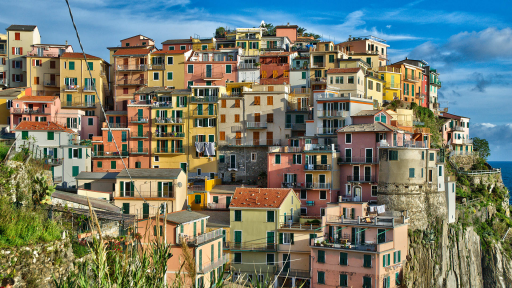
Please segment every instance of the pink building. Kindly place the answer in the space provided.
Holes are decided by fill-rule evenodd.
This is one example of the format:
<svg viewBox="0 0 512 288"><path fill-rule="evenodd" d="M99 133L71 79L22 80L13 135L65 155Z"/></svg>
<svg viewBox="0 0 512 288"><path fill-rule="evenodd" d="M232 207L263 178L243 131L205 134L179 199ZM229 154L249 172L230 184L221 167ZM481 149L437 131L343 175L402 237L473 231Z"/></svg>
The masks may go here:
<svg viewBox="0 0 512 288"><path fill-rule="evenodd" d="M289 25L289 22L287 25L275 26L276 36L277 37L288 37L291 43L294 44L297 39L297 32L298 26L296 25Z"/></svg>
<svg viewBox="0 0 512 288"><path fill-rule="evenodd" d="M169 40L162 42L162 49L163 51L174 50L180 50L184 52L193 49L193 46L192 37L188 38L190 39L175 39Z"/></svg>
<svg viewBox="0 0 512 288"><path fill-rule="evenodd" d="M407 211L398 212L377 210L377 206L371 206L366 203L344 202L327 204L326 215L322 217L322 227L324 227L324 236L311 239L311 255L312 287L345 287L384 288L399 287L402 282L403 267L408 253L408 224L409 220Z"/></svg>
<svg viewBox="0 0 512 288"><path fill-rule="evenodd" d="M92 136L92 142L93 146L92 153L92 172L119 172L124 168L123 161L128 167L126 168L136 168L129 166L128 157L129 152L128 149L129 130L127 127L127 121L126 112L120 111L109 111L107 114L107 118L113 133L108 132L107 123L102 123L102 132L101 136Z"/></svg>
<svg viewBox="0 0 512 288"><path fill-rule="evenodd" d="M377 188L379 165L378 150L381 145L392 146L404 146L404 143L410 143L412 133L397 128L397 127L390 125L391 116L383 110L364 110L352 116L352 120L354 124L343 127L338 130L338 144L340 148L340 156L337 161L340 166L340 186L345 199L353 201L377 201Z"/></svg>
<svg viewBox="0 0 512 288"><path fill-rule="evenodd" d="M155 45L154 40L141 34L134 36L121 40L121 47L125 47L144 46L153 46Z"/></svg>
<svg viewBox="0 0 512 288"><path fill-rule="evenodd" d="M241 51L241 48L229 48L231 49L214 50L194 51L190 57L185 62L185 87L198 86L225 86L226 81L237 82L238 80L238 76L237 65Z"/></svg>
<svg viewBox="0 0 512 288"><path fill-rule="evenodd" d="M267 188L293 188L301 201L301 215L318 218L324 214L327 203L336 202L340 192L339 178L333 171L338 169L336 161L338 154L334 145L323 145L317 144L318 139L312 139L298 138L289 140L289 146L275 146L269 147L267 166Z"/></svg>
<svg viewBox="0 0 512 288"><path fill-rule="evenodd" d="M444 120L444 124L441 129L443 140L443 144L448 145L452 151L458 155L471 155L473 152L473 139L469 139L469 124L470 118L447 113L442 113L439 118Z"/></svg>

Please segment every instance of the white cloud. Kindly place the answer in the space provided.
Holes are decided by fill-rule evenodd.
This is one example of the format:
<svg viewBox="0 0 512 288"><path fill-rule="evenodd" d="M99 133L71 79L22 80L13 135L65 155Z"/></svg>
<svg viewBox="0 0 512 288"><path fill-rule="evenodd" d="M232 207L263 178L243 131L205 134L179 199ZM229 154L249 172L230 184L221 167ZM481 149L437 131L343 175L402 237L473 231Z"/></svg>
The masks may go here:
<svg viewBox="0 0 512 288"><path fill-rule="evenodd" d="M492 128L496 127L496 125L491 123L481 123L480 125L484 126L482 127Z"/></svg>
<svg viewBox="0 0 512 288"><path fill-rule="evenodd" d="M386 28L390 29L392 26L393 25L387 25Z"/></svg>

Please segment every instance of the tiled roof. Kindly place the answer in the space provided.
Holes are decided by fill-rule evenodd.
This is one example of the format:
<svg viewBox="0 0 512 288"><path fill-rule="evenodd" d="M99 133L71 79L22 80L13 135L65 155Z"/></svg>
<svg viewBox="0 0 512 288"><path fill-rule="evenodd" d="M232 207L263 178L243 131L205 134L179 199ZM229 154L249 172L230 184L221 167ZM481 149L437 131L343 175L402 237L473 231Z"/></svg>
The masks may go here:
<svg viewBox="0 0 512 288"><path fill-rule="evenodd" d="M26 102L30 102L43 101L48 102L53 101L59 98L58 96L24 96L18 99Z"/></svg>
<svg viewBox="0 0 512 288"><path fill-rule="evenodd" d="M263 54L260 54L260 57L265 57L282 56L288 56L293 53L295 52L267 52Z"/></svg>
<svg viewBox="0 0 512 288"><path fill-rule="evenodd" d="M38 26L34 25L11 25L5 30L10 31L32 31Z"/></svg>
<svg viewBox="0 0 512 288"><path fill-rule="evenodd" d="M210 217L207 224L206 223L206 227L229 227L230 225L230 212L228 211L219 211L203 210L199 212L199 213Z"/></svg>
<svg viewBox="0 0 512 288"><path fill-rule="evenodd" d="M157 51L151 53L153 54L183 54L191 50L161 50L163 51Z"/></svg>
<svg viewBox="0 0 512 288"><path fill-rule="evenodd" d="M278 26L273 27L275 28L298 28L298 26L296 25L280 25Z"/></svg>
<svg viewBox="0 0 512 288"><path fill-rule="evenodd" d="M61 55L61 58L70 58L79 59L83 59L83 53L75 52L66 52ZM101 60L101 58L97 57L92 55L86 54L87 59L90 60Z"/></svg>
<svg viewBox="0 0 512 288"><path fill-rule="evenodd" d="M363 110L359 112L354 115L350 115L353 117L362 116L372 116L378 113L383 110Z"/></svg>
<svg viewBox="0 0 512 288"><path fill-rule="evenodd" d="M142 40L150 40L154 41L153 39L148 37L141 34L139 34L134 36L133 36L120 40L121 41L133 38L139 36L141 36L145 38L145 39Z"/></svg>
<svg viewBox="0 0 512 288"><path fill-rule="evenodd" d="M73 134L76 133L72 130L60 125L53 122L42 122L26 121L22 121L21 123L17 125L14 131L36 131L40 130L51 131L62 131Z"/></svg>
<svg viewBox="0 0 512 288"><path fill-rule="evenodd" d="M179 224L184 223L195 221L202 219L209 218L210 216L199 213L198 212L183 210L184 211L179 211L167 214L167 221L168 221ZM163 214L160 218L160 219L164 220L164 216Z"/></svg>
<svg viewBox="0 0 512 288"><path fill-rule="evenodd" d="M146 55L150 53L151 51L151 49L143 48L134 48L132 49L126 49L116 51L113 55L114 56L135 55Z"/></svg>
<svg viewBox="0 0 512 288"><path fill-rule="evenodd" d="M237 188L234 194L231 202L230 207L249 208L279 208L289 193L293 193L293 189L285 188Z"/></svg>
<svg viewBox="0 0 512 288"><path fill-rule="evenodd" d="M332 68L327 71L328 75L330 73L354 73L358 72L361 68Z"/></svg>
<svg viewBox="0 0 512 288"><path fill-rule="evenodd" d="M67 192L57 190L52 193L51 197L65 201L75 203L86 206L90 203L93 208L108 211L119 213L122 212L120 208L114 205L109 203L108 201L96 198L92 198L85 196Z"/></svg>
<svg viewBox="0 0 512 288"><path fill-rule="evenodd" d="M175 39L167 40L161 43L162 44L170 44L187 43L192 43L192 41L189 37L189 39Z"/></svg>
<svg viewBox="0 0 512 288"><path fill-rule="evenodd" d="M10 88L2 90L0 90L0 97L11 97L18 96L21 92L26 91L24 90L28 88L26 87L21 87L17 88Z"/></svg>
<svg viewBox="0 0 512 288"><path fill-rule="evenodd" d="M338 133L343 132L387 132L396 130L396 128L392 126L390 126L380 122L373 122L375 123L367 124L355 124L346 126L337 130Z"/></svg>
<svg viewBox="0 0 512 288"><path fill-rule="evenodd" d="M81 172L74 178L79 179L95 180L106 179L116 179L116 177L118 174L118 172Z"/></svg>
<svg viewBox="0 0 512 288"><path fill-rule="evenodd" d="M182 173L182 169L178 168L170 168L168 169L128 169L128 171L125 169L120 172L116 178L129 178L128 172L132 178L155 179L177 179L180 173ZM185 183L182 184L185 185Z"/></svg>
<svg viewBox="0 0 512 288"><path fill-rule="evenodd" d="M461 116L456 115L448 113L447 114L446 112L441 114L441 117L453 119L460 120L460 118L468 118L469 120L469 117Z"/></svg>

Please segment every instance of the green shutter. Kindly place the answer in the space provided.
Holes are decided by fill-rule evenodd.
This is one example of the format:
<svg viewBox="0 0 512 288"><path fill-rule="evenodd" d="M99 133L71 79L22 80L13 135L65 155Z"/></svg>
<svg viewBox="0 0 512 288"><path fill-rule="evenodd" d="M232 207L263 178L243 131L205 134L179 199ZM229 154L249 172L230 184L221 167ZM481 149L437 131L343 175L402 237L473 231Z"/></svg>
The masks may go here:
<svg viewBox="0 0 512 288"><path fill-rule="evenodd" d="M47 132L47 140L54 140L54 132Z"/></svg>
<svg viewBox="0 0 512 288"><path fill-rule="evenodd" d="M348 263L348 254L343 252L340 252L340 265L347 265Z"/></svg>
<svg viewBox="0 0 512 288"><path fill-rule="evenodd" d="M74 61L70 61L69 64L69 70L75 70L75 65ZM76 85L76 82L75 83Z"/></svg>
<svg viewBox="0 0 512 288"><path fill-rule="evenodd" d="M158 197L162 197L162 182L158 182L157 184L158 188Z"/></svg>
<svg viewBox="0 0 512 288"><path fill-rule="evenodd" d="M82 159L82 148L78 148L79 156L78 154L78 159Z"/></svg>
<svg viewBox="0 0 512 288"><path fill-rule="evenodd" d="M409 168L409 178L414 178L415 176L414 175L415 173L414 168Z"/></svg>
<svg viewBox="0 0 512 288"><path fill-rule="evenodd" d="M116 161L111 161L111 169L116 169Z"/></svg>
<svg viewBox="0 0 512 288"><path fill-rule="evenodd" d="M386 255L383 255L383 267L386 267Z"/></svg>
<svg viewBox="0 0 512 288"><path fill-rule="evenodd" d="M130 210L130 204L128 203L123 203L123 213L125 214L129 214Z"/></svg>
<svg viewBox="0 0 512 288"><path fill-rule="evenodd" d="M72 166L72 176L75 177L79 174L79 166Z"/></svg>
<svg viewBox="0 0 512 288"><path fill-rule="evenodd" d="M401 261L401 250L398 250L398 263L402 262Z"/></svg>
<svg viewBox="0 0 512 288"><path fill-rule="evenodd" d="M231 73L231 65L226 65L226 73Z"/></svg>
<svg viewBox="0 0 512 288"><path fill-rule="evenodd" d="M72 149L73 148L68 148L68 158L71 159L72 159L72 154L73 156Z"/></svg>
<svg viewBox="0 0 512 288"><path fill-rule="evenodd" d="M351 218L354 219L355 219L355 208L350 209L352 210L351 213Z"/></svg>
<svg viewBox="0 0 512 288"><path fill-rule="evenodd" d="M293 245L294 243L294 233L290 233L291 244Z"/></svg>
<svg viewBox="0 0 512 288"><path fill-rule="evenodd" d="M283 244L283 233L279 233L279 244Z"/></svg>

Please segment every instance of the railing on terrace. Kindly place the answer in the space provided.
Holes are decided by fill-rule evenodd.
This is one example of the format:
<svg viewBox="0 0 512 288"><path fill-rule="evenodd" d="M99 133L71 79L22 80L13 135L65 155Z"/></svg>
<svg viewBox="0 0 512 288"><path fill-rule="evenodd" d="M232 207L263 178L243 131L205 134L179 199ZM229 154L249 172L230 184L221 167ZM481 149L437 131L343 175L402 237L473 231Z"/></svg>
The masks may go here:
<svg viewBox="0 0 512 288"><path fill-rule="evenodd" d="M11 110L13 114L50 114L50 112L45 111L41 109L37 109L21 108L10 108L13 110Z"/></svg>
<svg viewBox="0 0 512 288"><path fill-rule="evenodd" d="M441 86L441 81L432 79L430 79L430 83L438 86Z"/></svg>
<svg viewBox="0 0 512 288"><path fill-rule="evenodd" d="M330 171L332 166L329 164L305 164L304 166L304 170L309 171Z"/></svg>
<svg viewBox="0 0 512 288"><path fill-rule="evenodd" d="M77 101L79 102L71 101L63 101L62 103L62 107L85 107L92 108L96 107L96 103L94 102L85 102Z"/></svg>
<svg viewBox="0 0 512 288"><path fill-rule="evenodd" d="M229 209L229 207L228 203L207 203L206 209L207 208L209 210L224 210Z"/></svg>
<svg viewBox="0 0 512 288"><path fill-rule="evenodd" d="M221 93L221 97L242 97L242 95L240 91L235 91L237 92L223 92Z"/></svg>
<svg viewBox="0 0 512 288"><path fill-rule="evenodd" d="M298 66L295 65L291 67L290 66L290 70L308 70L309 68L309 64L306 62L304 62L305 64L301 66L300 65Z"/></svg>
<svg viewBox="0 0 512 288"><path fill-rule="evenodd" d="M378 71L390 72L401 73L400 68L393 67L387 66L386 66L379 67Z"/></svg>
<svg viewBox="0 0 512 288"><path fill-rule="evenodd" d="M111 128L127 128L127 124L125 123L108 123L108 125L107 127L107 123L103 123L103 128L107 128L108 126Z"/></svg>
<svg viewBox="0 0 512 288"><path fill-rule="evenodd" d="M64 88L65 91L78 91L79 87L78 85L65 85Z"/></svg>
<svg viewBox="0 0 512 288"><path fill-rule="evenodd" d="M0 54L6 54L6 49L0 49ZM30 54L29 56L31 56Z"/></svg>
<svg viewBox="0 0 512 288"><path fill-rule="evenodd" d="M131 132L130 135L131 138L148 138L150 134L150 133L151 132L147 131L140 133L138 131L136 132Z"/></svg>
<svg viewBox="0 0 512 288"><path fill-rule="evenodd" d="M291 277L306 278L311 278L311 274L310 270L291 269L287 267L279 266L275 266L274 269L274 275L278 275L284 277L288 277L293 278Z"/></svg>
<svg viewBox="0 0 512 288"><path fill-rule="evenodd" d="M290 182L282 182L282 183L281 187L284 188L300 188L302 187L302 183Z"/></svg>
<svg viewBox="0 0 512 288"><path fill-rule="evenodd" d="M182 147L168 148L170 147L156 147L158 148L154 148L153 151L154 153L158 153L175 154L180 154L184 153L184 148Z"/></svg>
<svg viewBox="0 0 512 288"><path fill-rule="evenodd" d="M295 103L288 101L287 106L287 111L293 112L291 111L297 111L308 112L310 110L308 106L304 106L302 105L299 107L298 103Z"/></svg>
<svg viewBox="0 0 512 288"><path fill-rule="evenodd" d="M130 117L130 122L133 123L147 123L149 122L149 118L145 117L142 117L136 116L134 117Z"/></svg>
<svg viewBox="0 0 512 288"><path fill-rule="evenodd" d="M198 245L215 239L223 237L223 230L225 230L221 228L221 229L214 230L194 237L189 235L184 234L180 234L178 238L178 244L180 244L184 242L188 244L189 245Z"/></svg>
<svg viewBox="0 0 512 288"><path fill-rule="evenodd" d="M55 166L59 166L63 164L63 158L45 158L44 160L44 164Z"/></svg>
<svg viewBox="0 0 512 288"><path fill-rule="evenodd" d="M88 86L84 86L83 89L85 91L90 92L94 92L96 88L95 85L86 85Z"/></svg>
<svg viewBox="0 0 512 288"><path fill-rule="evenodd" d="M151 104L156 108L173 108L173 106L172 101L155 101L151 103L151 101L148 101L150 102L146 104Z"/></svg>
<svg viewBox="0 0 512 288"><path fill-rule="evenodd" d="M311 64L311 68L321 68L325 67L325 63L323 62L314 62L312 63Z"/></svg>
<svg viewBox="0 0 512 288"><path fill-rule="evenodd" d="M195 103L215 102L214 103L218 102L218 96L192 96L190 102Z"/></svg>
<svg viewBox="0 0 512 288"><path fill-rule="evenodd" d="M240 139L230 138L232 139L227 139L224 141L220 141L221 146L222 145L233 146L280 146L281 144L281 140L279 139L252 139L254 140L246 139Z"/></svg>
<svg viewBox="0 0 512 288"><path fill-rule="evenodd" d="M149 65L149 69L152 70L161 70L165 69L165 64L161 63L163 64L153 64Z"/></svg>
<svg viewBox="0 0 512 288"><path fill-rule="evenodd" d="M400 88L400 83L396 83L392 82L393 83L387 83L385 84L385 88L390 89L400 89L401 87Z"/></svg>
<svg viewBox="0 0 512 288"><path fill-rule="evenodd" d="M501 168L494 168L491 170L477 170L461 171L457 172L460 174L471 175L477 175L492 174L496 174L501 173Z"/></svg>
<svg viewBox="0 0 512 288"><path fill-rule="evenodd" d="M273 251L277 250L277 244L273 243L264 243L242 242L224 242L224 249L237 250L258 251Z"/></svg>
<svg viewBox="0 0 512 288"><path fill-rule="evenodd" d="M458 126L453 126L452 130L457 131L464 131L464 127L457 125Z"/></svg>
<svg viewBox="0 0 512 288"><path fill-rule="evenodd" d="M45 82L44 80L44 86L52 87L56 87L60 85L59 84L57 81L46 80Z"/></svg>
<svg viewBox="0 0 512 288"><path fill-rule="evenodd" d="M158 118L154 118L155 123L158 124L182 124L183 122L183 118L179 117L172 118L156 117Z"/></svg>
<svg viewBox="0 0 512 288"><path fill-rule="evenodd" d="M359 176L347 176L347 182L351 182L368 183L375 183L377 182L377 178L375 176L361 175Z"/></svg>
<svg viewBox="0 0 512 288"><path fill-rule="evenodd" d="M344 111L326 110L321 110L317 111L317 117L348 117L349 113L349 111Z"/></svg>
<svg viewBox="0 0 512 288"><path fill-rule="evenodd" d="M325 77L314 77L313 79L312 77L311 83L314 84L326 84L327 82L327 78Z"/></svg>
<svg viewBox="0 0 512 288"><path fill-rule="evenodd" d="M141 190L134 191L136 190L132 191L121 191L119 196L115 196L118 197L133 197L138 198L142 197L146 198L175 198L175 194L174 191L159 191L151 190L149 191Z"/></svg>
<svg viewBox="0 0 512 288"><path fill-rule="evenodd" d="M317 130L317 134L335 134L337 129L339 128L331 127L318 127Z"/></svg>
<svg viewBox="0 0 512 288"><path fill-rule="evenodd" d="M404 77L405 80L409 81L418 82L420 79L416 77L413 74L412 76L408 74L407 73Z"/></svg>
<svg viewBox="0 0 512 288"><path fill-rule="evenodd" d="M268 152L271 153L299 153L303 151L303 148L301 147L283 146L270 146L272 147L268 147Z"/></svg>
<svg viewBox="0 0 512 288"><path fill-rule="evenodd" d="M304 150L305 152L312 151L310 152L326 151L330 152L338 150L338 145L336 144L325 145L323 144L305 144L304 146Z"/></svg>
<svg viewBox="0 0 512 288"><path fill-rule="evenodd" d="M416 126L423 126L424 124L424 122L418 121L413 121L413 125Z"/></svg>
<svg viewBox="0 0 512 288"><path fill-rule="evenodd" d="M195 116L215 117L216 117L217 112L216 108L212 109L210 109L207 107L208 108L198 109L197 108L192 111L192 115Z"/></svg>
<svg viewBox="0 0 512 288"><path fill-rule="evenodd" d="M121 157L128 157L129 154L128 151L114 152L96 151L92 151L92 157L102 157L106 158Z"/></svg>
<svg viewBox="0 0 512 288"><path fill-rule="evenodd" d="M138 147L136 148L130 148L129 150L131 155L132 154L148 154L149 152L149 148L144 148Z"/></svg>
<svg viewBox="0 0 512 288"><path fill-rule="evenodd" d="M290 222L286 223L281 223L280 226L281 229L298 229L311 230L315 229L320 228L321 224L317 223L305 223L293 222Z"/></svg>
<svg viewBox="0 0 512 288"><path fill-rule="evenodd" d="M377 157L339 157L338 160L338 164L375 164L379 162L379 158Z"/></svg>
<svg viewBox="0 0 512 288"><path fill-rule="evenodd" d="M407 211L403 211L401 216L358 216L354 218L345 218L342 214L341 216L335 215L327 215L327 223L336 223L358 225L362 225L385 226L389 226L393 227L396 225L407 223L408 218L409 220Z"/></svg>
<svg viewBox="0 0 512 288"><path fill-rule="evenodd" d="M427 145L426 140L425 142L419 141L405 141L400 147L396 141L390 142L389 142L385 140L381 140L379 143L379 147L387 147L394 148L392 147L411 148L428 148Z"/></svg>
<svg viewBox="0 0 512 288"><path fill-rule="evenodd" d="M242 63L238 64L238 69L259 69L260 65L255 63Z"/></svg>
<svg viewBox="0 0 512 288"><path fill-rule="evenodd" d="M223 254L219 259L218 257L215 261L209 262L211 263L203 266L201 266L197 265L197 270L198 274L204 274L217 268L222 266L228 262L229 260L229 255L227 254Z"/></svg>
<svg viewBox="0 0 512 288"><path fill-rule="evenodd" d="M202 78L200 79L222 79L224 75L224 73L222 72L215 72L211 71L213 72L202 72L200 77Z"/></svg>
<svg viewBox="0 0 512 288"><path fill-rule="evenodd" d="M306 130L306 124L302 123L285 123L285 129L300 130Z"/></svg>
<svg viewBox="0 0 512 288"><path fill-rule="evenodd" d="M147 70L148 66L149 65L143 64L138 64L140 65L134 64L130 64L128 65L117 65L117 70L122 71L131 71L129 70L138 71L143 71Z"/></svg>
<svg viewBox="0 0 512 288"><path fill-rule="evenodd" d="M342 237L337 239L337 235L327 235L320 237L312 239L310 244L311 246L331 248L337 249L348 250L361 251L376 252L385 251L394 247L394 242L390 241L377 244L373 241L367 241L363 243L350 243L351 240L348 235L342 235ZM369 267L375 267L373 262L372 265L374 266L366 266Z"/></svg>
<svg viewBox="0 0 512 288"><path fill-rule="evenodd" d="M156 132L152 135L155 137L158 138L181 138L185 137L185 133L183 132L176 132L170 131L172 132Z"/></svg>
<svg viewBox="0 0 512 288"><path fill-rule="evenodd" d="M148 82L147 78L139 78L141 77L136 78L132 78L120 77L121 78L117 78L116 85L146 85Z"/></svg>
<svg viewBox="0 0 512 288"><path fill-rule="evenodd" d="M265 122L246 122L246 125L247 129L266 129L268 124Z"/></svg>
<svg viewBox="0 0 512 288"><path fill-rule="evenodd" d="M308 94L308 96L311 92L311 88L294 88L293 91L294 94Z"/></svg>
<svg viewBox="0 0 512 288"><path fill-rule="evenodd" d="M304 185L305 188L308 189L331 189L331 183L326 183L310 182L306 182ZM301 186L302 188L302 185Z"/></svg>

